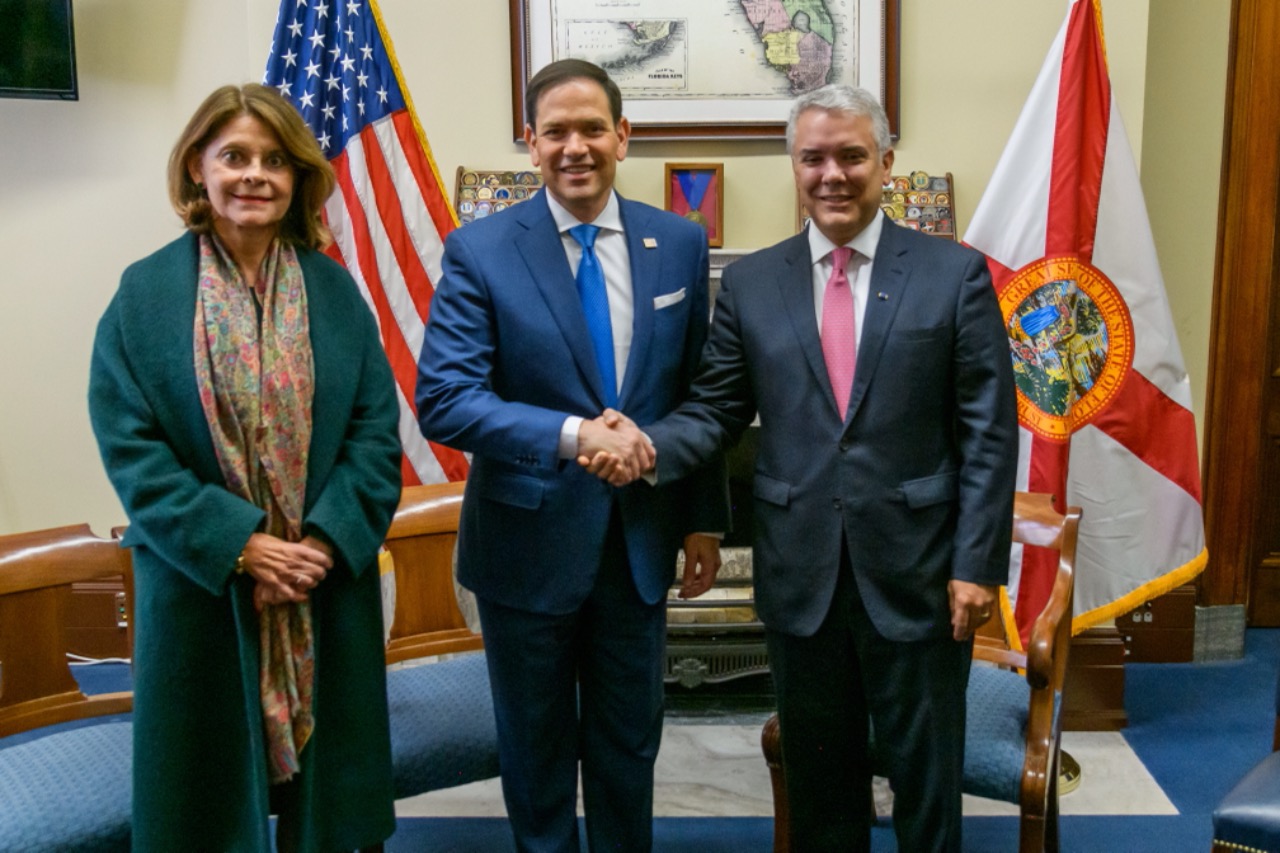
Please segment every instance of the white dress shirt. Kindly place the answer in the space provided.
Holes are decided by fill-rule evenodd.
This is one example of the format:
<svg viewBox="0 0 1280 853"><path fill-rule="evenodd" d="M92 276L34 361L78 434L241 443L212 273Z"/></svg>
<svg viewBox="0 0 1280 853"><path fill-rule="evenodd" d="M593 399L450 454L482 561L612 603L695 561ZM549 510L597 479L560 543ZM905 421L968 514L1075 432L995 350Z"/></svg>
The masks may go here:
<svg viewBox="0 0 1280 853"><path fill-rule="evenodd" d="M877 211L875 218L846 245L854 251L846 271L852 293L855 319L855 353L861 338L875 253L885 221L883 211ZM820 231L811 221L808 228L809 245L812 262L811 276L817 327L822 329L822 314L825 289L832 271L833 259L831 254L837 246Z"/></svg>
<svg viewBox="0 0 1280 853"><path fill-rule="evenodd" d="M616 391L620 393L628 363L633 333L634 303L629 254L616 193L611 193L605 209L590 223L601 228L593 245L605 278L615 361ZM582 257L582 247L570 233L570 229L582 223L547 191L547 202L560 234L571 272L575 277ZM559 456L563 459L576 459L578 447L578 433L583 417L570 415L562 425L559 444Z"/></svg>

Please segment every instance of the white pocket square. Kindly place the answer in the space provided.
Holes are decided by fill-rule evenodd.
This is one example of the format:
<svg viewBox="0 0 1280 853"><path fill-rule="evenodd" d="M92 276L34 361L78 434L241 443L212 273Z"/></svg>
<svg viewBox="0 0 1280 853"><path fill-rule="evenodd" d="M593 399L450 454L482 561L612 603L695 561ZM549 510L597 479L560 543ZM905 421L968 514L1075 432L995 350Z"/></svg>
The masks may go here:
<svg viewBox="0 0 1280 853"><path fill-rule="evenodd" d="M680 302L686 297L686 288L681 288L680 290L670 293L661 295L654 298L653 303L654 310L660 310Z"/></svg>

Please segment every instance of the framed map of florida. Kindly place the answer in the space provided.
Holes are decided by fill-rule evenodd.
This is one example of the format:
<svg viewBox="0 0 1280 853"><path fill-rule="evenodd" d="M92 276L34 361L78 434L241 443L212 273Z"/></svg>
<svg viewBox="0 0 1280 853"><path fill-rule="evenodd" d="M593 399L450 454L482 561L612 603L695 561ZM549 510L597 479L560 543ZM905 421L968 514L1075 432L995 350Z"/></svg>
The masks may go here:
<svg viewBox="0 0 1280 853"><path fill-rule="evenodd" d="M525 123L524 97L526 82L547 63L569 57L587 59L605 68L619 85L635 138L782 138L790 105L796 96L829 83L848 83L878 93L887 111L894 137L898 135L898 40L899 0L510 0L513 107L513 136L521 140Z"/></svg>

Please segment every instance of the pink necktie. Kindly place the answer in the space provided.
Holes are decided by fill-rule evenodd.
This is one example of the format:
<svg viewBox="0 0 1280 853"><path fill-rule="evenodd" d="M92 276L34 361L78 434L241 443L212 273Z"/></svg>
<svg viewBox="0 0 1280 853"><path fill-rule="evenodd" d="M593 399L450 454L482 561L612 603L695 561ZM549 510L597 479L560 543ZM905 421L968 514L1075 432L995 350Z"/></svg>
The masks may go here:
<svg viewBox="0 0 1280 853"><path fill-rule="evenodd" d="M841 419L845 417L849 400L855 366L855 322L853 296L846 269L854 250L847 247L838 247L832 251L833 266L824 293L820 337L829 378Z"/></svg>

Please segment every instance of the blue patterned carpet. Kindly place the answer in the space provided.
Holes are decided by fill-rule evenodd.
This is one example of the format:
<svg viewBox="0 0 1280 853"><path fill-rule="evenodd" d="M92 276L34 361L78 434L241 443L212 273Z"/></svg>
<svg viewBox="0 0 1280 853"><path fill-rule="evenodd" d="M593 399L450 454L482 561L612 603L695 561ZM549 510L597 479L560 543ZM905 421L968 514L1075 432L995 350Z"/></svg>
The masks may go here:
<svg viewBox="0 0 1280 853"><path fill-rule="evenodd" d="M1246 636L1246 656L1238 661L1196 664L1129 664L1126 668L1126 706L1130 723L1123 736L1180 812L1177 816L1123 817L1066 816L1061 819L1063 853L1205 853L1210 849L1212 808L1245 772L1270 752L1278 664L1280 660L1280 630L1251 629ZM772 820L765 818L658 818L655 823L655 850L660 853L768 853L772 842ZM388 853L507 853L514 850L505 820L478 818L406 818L399 821L397 832L387 845ZM966 817L964 850L976 853L1017 850L1017 819L1001 817ZM74 668L87 693L129 689L127 668L111 665ZM891 827L886 824L873 830L874 853L897 851Z"/></svg>
<svg viewBox="0 0 1280 853"><path fill-rule="evenodd" d="M1175 816L1106 817L1068 816L1061 818L1062 853L1207 853L1211 843L1211 812L1218 801L1250 768L1269 753L1275 716L1277 670L1280 665L1280 630L1251 629L1246 634L1246 656L1238 661L1196 664L1127 664L1125 703L1130 723L1123 736L1181 813ZM655 852L669 853L768 853L772 843L772 820L760 818L660 818L655 821ZM388 845L388 853L508 853L515 850L504 820L477 818L412 818L399 820L397 832ZM993 853L1018 849L1017 818L969 816L964 823L966 853ZM897 853L891 826L885 824L873 830L873 853Z"/></svg>

